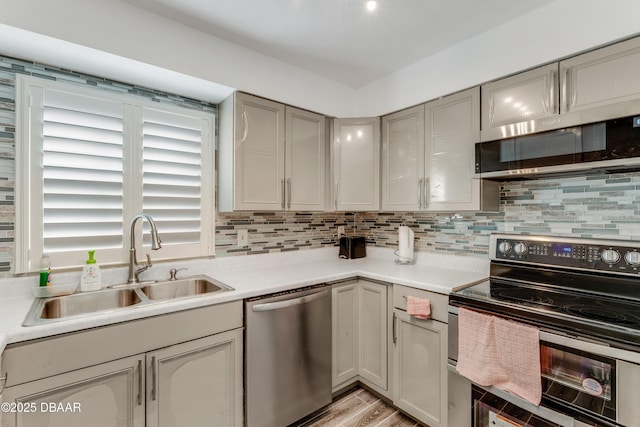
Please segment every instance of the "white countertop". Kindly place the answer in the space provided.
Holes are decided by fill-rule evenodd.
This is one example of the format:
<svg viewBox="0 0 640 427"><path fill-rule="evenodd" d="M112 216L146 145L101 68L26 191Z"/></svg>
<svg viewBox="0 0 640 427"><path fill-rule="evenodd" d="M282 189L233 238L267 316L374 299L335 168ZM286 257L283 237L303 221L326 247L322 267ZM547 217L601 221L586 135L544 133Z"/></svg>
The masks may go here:
<svg viewBox="0 0 640 427"><path fill-rule="evenodd" d="M351 278L356 276L423 289L444 294L488 278L489 260L484 258L426 253L417 253L416 265L395 265L393 250L367 247L367 257L353 260L345 260L337 258L337 247L319 249L259 255L232 257L157 264L141 276L142 280L167 279L169 269L187 267L187 271L179 271L178 277L205 274L232 287L233 291L121 309L105 313L26 327L22 324L34 300L31 287L36 286L37 276L0 280L0 353L7 344L162 314L187 309L226 302L328 282ZM112 268L101 271L104 285L126 282L126 268Z"/></svg>

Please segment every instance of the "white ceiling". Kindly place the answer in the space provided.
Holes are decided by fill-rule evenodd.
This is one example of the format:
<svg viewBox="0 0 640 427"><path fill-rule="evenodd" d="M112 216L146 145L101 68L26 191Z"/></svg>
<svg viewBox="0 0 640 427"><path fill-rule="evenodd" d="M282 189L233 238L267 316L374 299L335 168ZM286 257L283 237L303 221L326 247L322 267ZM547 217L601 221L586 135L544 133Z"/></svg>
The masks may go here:
<svg viewBox="0 0 640 427"><path fill-rule="evenodd" d="M365 9L365 0L125 0L126 2L220 38L259 52L357 89L430 56L557 0L378 0L378 8L371 13Z"/></svg>

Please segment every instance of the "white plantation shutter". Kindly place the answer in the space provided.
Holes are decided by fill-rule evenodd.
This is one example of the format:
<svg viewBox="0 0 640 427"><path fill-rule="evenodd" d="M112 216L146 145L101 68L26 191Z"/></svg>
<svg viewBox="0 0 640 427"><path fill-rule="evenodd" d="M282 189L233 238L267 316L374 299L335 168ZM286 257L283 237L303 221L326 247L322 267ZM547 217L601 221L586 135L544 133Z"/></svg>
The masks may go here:
<svg viewBox="0 0 640 427"><path fill-rule="evenodd" d="M50 252L54 267L79 266L85 263L88 249L95 249L98 262L102 264L128 263L130 219L141 211L154 217L164 247L152 254L153 260L213 255L213 195L214 191L213 142L214 116L208 113L157 104L145 100L21 76L18 81L18 98L21 102L18 117L16 155L18 168L16 176L16 272L37 271L42 252ZM143 226L136 227L139 259L143 259L149 245L148 232L141 239L142 230L148 231L148 224L143 220Z"/></svg>
<svg viewBox="0 0 640 427"><path fill-rule="evenodd" d="M205 206L209 199L208 195L203 195L203 178L208 176L213 163L203 150L209 145L205 143L209 136L209 122L196 117L145 108L143 111L142 142L142 210L153 217L160 233L164 251L173 252L171 247L179 244L181 252L187 247L200 247L206 242L202 242L203 223L203 201ZM144 239L146 245L150 245L149 234L145 233ZM208 161L207 168L204 167L203 161Z"/></svg>
<svg viewBox="0 0 640 427"><path fill-rule="evenodd" d="M123 106L117 103L51 90L44 90L42 110L43 123L42 132L42 193L43 251L51 253L82 251L84 257L88 249L96 249L99 253L106 249L121 249L123 240L123 154L124 129Z"/></svg>

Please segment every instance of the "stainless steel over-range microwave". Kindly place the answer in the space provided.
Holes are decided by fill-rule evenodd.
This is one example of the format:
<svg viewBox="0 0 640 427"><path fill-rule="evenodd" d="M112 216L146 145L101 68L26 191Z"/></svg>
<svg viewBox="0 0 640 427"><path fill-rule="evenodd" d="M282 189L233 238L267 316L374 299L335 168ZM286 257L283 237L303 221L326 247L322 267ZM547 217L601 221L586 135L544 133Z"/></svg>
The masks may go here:
<svg viewBox="0 0 640 427"><path fill-rule="evenodd" d="M610 171L625 169L640 169L640 114L596 123L539 133L492 141L477 143L475 147L475 172L482 178L513 178L585 171L591 169Z"/></svg>

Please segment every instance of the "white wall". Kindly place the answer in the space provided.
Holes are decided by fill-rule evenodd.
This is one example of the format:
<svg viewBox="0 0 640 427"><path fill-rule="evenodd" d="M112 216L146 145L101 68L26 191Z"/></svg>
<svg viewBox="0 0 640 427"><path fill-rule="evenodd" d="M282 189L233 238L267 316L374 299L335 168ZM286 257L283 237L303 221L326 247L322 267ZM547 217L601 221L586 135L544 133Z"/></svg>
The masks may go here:
<svg viewBox="0 0 640 427"><path fill-rule="evenodd" d="M174 22L120 1L107 0L0 0L0 24L91 48L91 62L85 57L78 58L78 65L72 68L79 71L88 72L95 68L100 68L100 60L108 63L110 59L100 59L95 51L103 51L113 55L135 60L152 66L167 69L176 73L173 77L188 76L263 96L330 115L346 116L353 115L355 106L354 90L328 79ZM16 54L10 33L0 38L0 52L27 59L42 61L41 56L55 57L55 49L65 49L57 44L53 51L41 45L23 46ZM130 61L128 67L137 65Z"/></svg>
<svg viewBox="0 0 640 427"><path fill-rule="evenodd" d="M370 84L358 90L357 99L358 104L356 114L362 116L381 115L423 102L488 81L605 44L640 32L640 4L635 0L558 0L502 26L494 29Z"/></svg>
<svg viewBox="0 0 640 427"><path fill-rule="evenodd" d="M215 102L220 100L218 94L238 89L329 115L344 117L381 115L413 105L631 35L640 31L638 0L557 0L518 19L419 62L358 90L353 89L320 76L155 15L118 0L0 0L0 53L51 64L141 84ZM17 29L25 30L38 37L23 37ZM49 37L58 39L51 49ZM92 48L84 55L80 46ZM17 36L23 43L16 43Z"/></svg>

